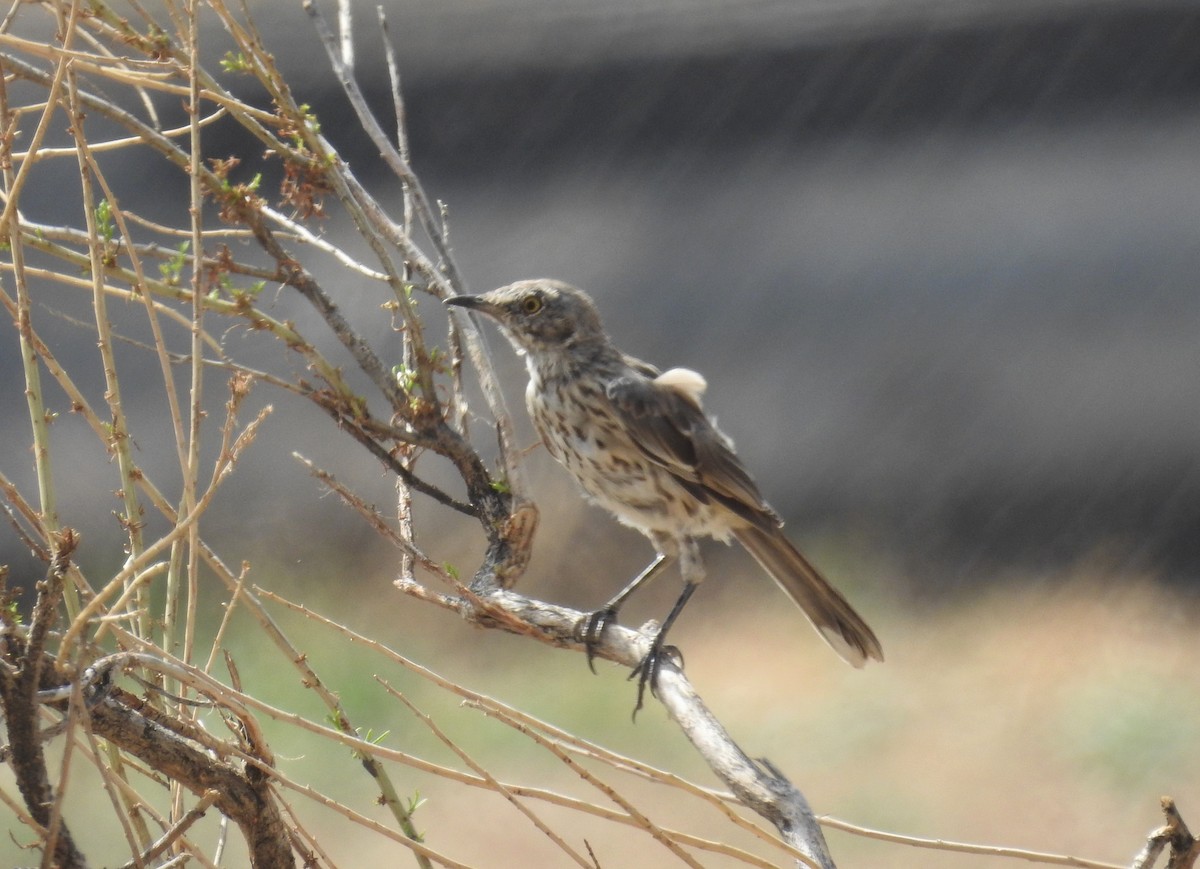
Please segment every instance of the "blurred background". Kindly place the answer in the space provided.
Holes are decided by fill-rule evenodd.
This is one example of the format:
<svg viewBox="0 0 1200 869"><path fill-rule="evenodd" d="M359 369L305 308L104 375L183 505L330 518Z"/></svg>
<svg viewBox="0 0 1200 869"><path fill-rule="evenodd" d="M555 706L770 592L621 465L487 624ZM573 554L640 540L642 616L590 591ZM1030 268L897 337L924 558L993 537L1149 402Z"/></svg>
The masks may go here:
<svg viewBox="0 0 1200 869"><path fill-rule="evenodd" d="M1147 569L1186 587L1200 557L1200 341L1200 238L1200 14L1191 3L775 2L438 2L391 6L407 99L414 160L429 192L449 204L452 236L464 274L477 291L528 276L558 276L594 293L615 337L627 351L659 364L692 366L709 377L709 403L793 525L858 531L905 563L923 591L977 585L997 570L1058 567L1102 550L1116 569ZM294 9L264 7L265 32L286 31L297 56L280 62L354 165L367 176L378 163L349 118L332 75L306 59L318 50ZM359 39L360 77L381 112L390 106L376 40Z"/></svg>
<svg viewBox="0 0 1200 869"><path fill-rule="evenodd" d="M692 0L391 0L385 5L400 57L414 164L429 194L446 202L457 262L474 292L526 277L557 276L592 292L618 345L656 365L695 367L709 379L708 403L799 543L878 628L889 663L848 673L740 552L711 547L710 581L673 634L701 691L750 753L772 757L824 812L891 830L1128 860L1157 817L1160 792L1179 798L1185 818L1200 818L1200 690L1195 668L1200 502L1200 10L1193 2L918 0ZM290 461L297 449L388 508L390 480L315 410L260 386L257 398L277 405L266 438L226 487L207 535L255 565L256 582L322 602L322 611L423 655L462 678L639 753L691 764L670 728L648 715L629 727L632 689L615 670L593 680L580 659L478 632L390 591L395 556ZM524 592L584 608L596 606L650 558L649 544L578 500L564 474L540 451L528 463L543 522ZM352 117L299 4L250 4L291 86L369 187L396 188ZM65 419L54 436L79 448L70 516L92 544L117 537L110 486L89 480L99 448ZM1000 866L1000 859L931 856L830 833L844 866ZM455 565L476 564L482 535L461 517L431 509L418 516L427 547ZM400 348L374 287L366 294L331 269L324 279L384 357ZM391 107L372 3L360 4L357 75L382 117ZM0 423L6 473L29 484L28 432L18 380L8 377ZM124 205L152 215L182 190L180 178L130 164ZM146 467L169 469L175 457L152 452L160 393L147 363L146 417L132 421ZM526 442L521 366L494 332L491 339ZM489 866L556 865L504 849L502 823L470 861ZM34 220L79 222L77 191L29 205ZM628 622L662 615L677 589L670 577L627 611ZM278 293L275 310L314 332L316 321L297 300ZM434 799L426 817L433 836L460 813ZM24 563L18 540L0 535L0 562ZM205 145L215 155L241 147L215 127ZM250 336L230 333L231 350L257 363ZM16 347L0 346L4 371L18 373ZM606 865L644 865L615 851ZM117 565L120 551L90 556Z"/></svg>

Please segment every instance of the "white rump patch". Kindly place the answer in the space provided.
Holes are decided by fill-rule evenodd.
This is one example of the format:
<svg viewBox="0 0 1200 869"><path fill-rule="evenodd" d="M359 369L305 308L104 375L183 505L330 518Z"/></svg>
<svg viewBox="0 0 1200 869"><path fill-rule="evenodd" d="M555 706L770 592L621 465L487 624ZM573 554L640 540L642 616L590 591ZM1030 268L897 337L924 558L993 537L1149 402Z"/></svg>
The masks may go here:
<svg viewBox="0 0 1200 869"><path fill-rule="evenodd" d="M697 407L701 407L701 399L707 388L707 383L704 377L696 371L684 368L673 368L664 372L655 378L654 382L665 387L673 389L683 395Z"/></svg>

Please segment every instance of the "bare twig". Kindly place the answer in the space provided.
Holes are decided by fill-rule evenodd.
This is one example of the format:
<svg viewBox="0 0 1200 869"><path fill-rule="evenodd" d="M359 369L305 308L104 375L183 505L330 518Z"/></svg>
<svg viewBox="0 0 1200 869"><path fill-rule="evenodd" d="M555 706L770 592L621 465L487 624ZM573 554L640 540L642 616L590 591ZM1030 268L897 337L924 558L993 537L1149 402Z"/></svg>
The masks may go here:
<svg viewBox="0 0 1200 869"><path fill-rule="evenodd" d="M168 830L134 861L127 864L121 869L132 869L136 866L149 864L163 854L197 821L204 816L208 809L218 801L219 793L215 790L209 790L202 795L200 800L193 806Z"/></svg>
<svg viewBox="0 0 1200 869"><path fill-rule="evenodd" d="M1068 855L1002 846L998 846L910 836L868 828L828 816L819 816L820 823L824 826L858 836L921 849L955 852L980 856L987 856L1041 864L1074 867L1081 869L1125 869L1115 864Z"/></svg>
<svg viewBox="0 0 1200 869"><path fill-rule="evenodd" d="M451 739L444 732L429 715L423 712L409 699L386 682L376 677L391 696L398 699L445 745L449 748L470 768L483 779L518 811L578 865L591 869L591 864L582 857L507 788L490 774L487 770Z"/></svg>
<svg viewBox="0 0 1200 869"><path fill-rule="evenodd" d="M378 148L384 160L405 186L406 195L421 226L432 242L438 254L440 268L427 273L432 278L444 274L451 290L456 293L465 293L465 284L459 273L441 222L435 214L419 180L406 158L391 142L368 107L351 70L340 62L334 37L316 4L309 0L304 0L303 4L325 46L332 66L363 128ZM511 418L496 381L493 366L477 329L472 325L469 344L481 381L485 397L499 432L508 488L519 502L525 499L525 486L513 440ZM392 241L408 241L407 230L391 235ZM405 304L404 310L411 327L413 320L412 309ZM398 110L397 123L403 124L403 113ZM386 221L381 221L381 228L389 228ZM424 355L424 348L418 348L418 355ZM436 294L443 299L448 293ZM366 199L364 190L359 198Z"/></svg>
<svg viewBox="0 0 1200 869"><path fill-rule="evenodd" d="M475 612L486 613L485 622L519 634L525 634L557 646L573 646L582 650L582 643L575 639L573 626L585 614L565 607L534 601L511 592L495 592ZM500 718L527 733L526 726L548 731L561 738L562 732L540 723L492 699L451 682L381 645L307 609L267 592L266 597L304 613L308 617L353 638L355 642L372 648L443 688L452 691L490 711L498 713ZM627 654L631 660L640 660L649 641L642 635L621 625L612 625L606 631L599 654L603 657L619 658ZM801 861L809 859L804 850L791 846L790 853ZM641 825L635 815L626 813L619 815L635 826ZM509 614L505 618L497 605L498 599ZM679 834L671 832L671 838L679 840ZM699 846L694 839L685 844ZM511 612L520 612L521 616L513 616Z"/></svg>
<svg viewBox="0 0 1200 869"><path fill-rule="evenodd" d="M292 454L294 458L307 468L311 474L325 484L366 520L375 531L390 541L406 555L426 570L448 583L454 583L453 578L445 569L416 547L412 539L392 529L385 519L372 507L336 480L332 474L316 467L312 462L297 454Z"/></svg>
<svg viewBox="0 0 1200 869"><path fill-rule="evenodd" d="M1169 850L1165 869L1192 869L1200 858L1200 842L1191 833L1179 812L1173 799L1165 795L1160 801L1166 824L1150 833L1144 848L1135 856L1130 869L1152 869L1164 850Z"/></svg>

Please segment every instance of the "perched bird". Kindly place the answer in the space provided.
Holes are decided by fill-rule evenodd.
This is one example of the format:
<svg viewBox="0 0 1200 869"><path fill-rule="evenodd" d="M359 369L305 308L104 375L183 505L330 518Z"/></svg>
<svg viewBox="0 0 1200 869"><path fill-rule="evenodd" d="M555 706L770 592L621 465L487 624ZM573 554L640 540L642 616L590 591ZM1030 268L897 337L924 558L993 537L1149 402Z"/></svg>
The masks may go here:
<svg viewBox="0 0 1200 869"><path fill-rule="evenodd" d="M685 586L634 673L639 679L637 709L641 707L646 684L654 692L667 633L705 574L697 540L710 537L725 541L735 537L800 607L827 642L849 663L859 668L870 658L883 661L881 645L868 625L781 532L781 518L769 506L734 451L733 444L705 414L700 403L706 384L698 373L680 367L664 372L618 351L605 332L593 302L584 292L558 281L542 279L520 282L479 295L450 297L445 303L476 311L497 321L526 362L529 376L525 403L546 449L570 472L590 500L612 512L619 521L645 534L657 549L657 558L627 586L583 622L581 633L590 664L605 627L616 620L618 609L634 591L677 559Z"/></svg>

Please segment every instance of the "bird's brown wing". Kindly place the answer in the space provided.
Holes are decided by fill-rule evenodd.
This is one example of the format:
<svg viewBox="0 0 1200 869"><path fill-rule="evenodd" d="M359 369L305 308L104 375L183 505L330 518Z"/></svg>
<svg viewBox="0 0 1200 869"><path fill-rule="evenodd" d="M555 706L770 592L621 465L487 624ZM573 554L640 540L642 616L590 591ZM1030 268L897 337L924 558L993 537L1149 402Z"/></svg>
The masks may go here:
<svg viewBox="0 0 1200 869"><path fill-rule="evenodd" d="M607 395L634 442L645 455L669 472L702 501L715 500L755 525L764 528L778 527L779 519L762 497L756 485L735 454L729 441L713 425L699 406L694 395L684 390L635 374L612 380L607 389Z"/></svg>

